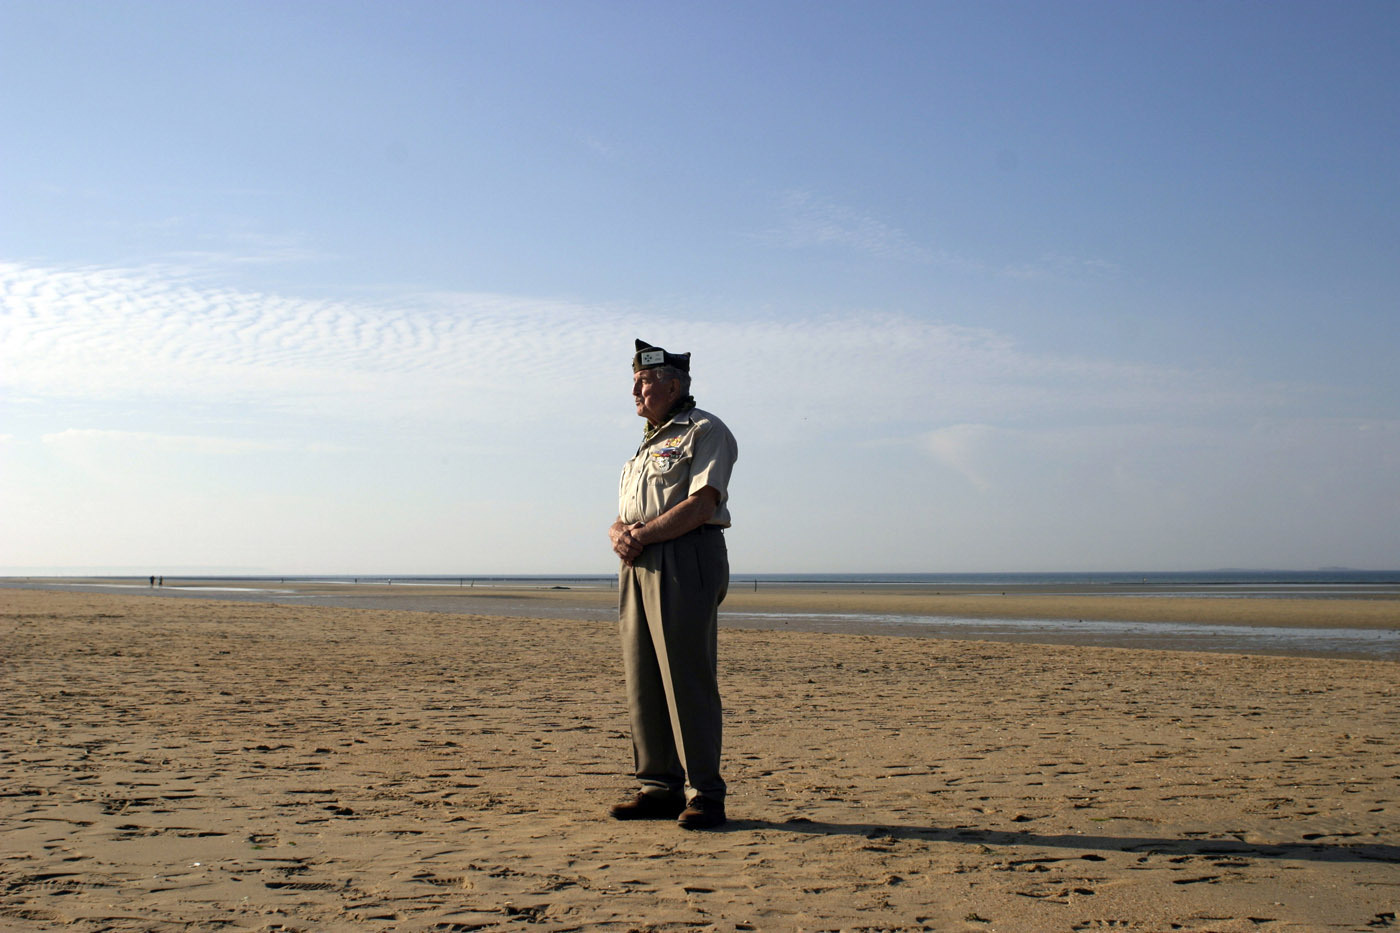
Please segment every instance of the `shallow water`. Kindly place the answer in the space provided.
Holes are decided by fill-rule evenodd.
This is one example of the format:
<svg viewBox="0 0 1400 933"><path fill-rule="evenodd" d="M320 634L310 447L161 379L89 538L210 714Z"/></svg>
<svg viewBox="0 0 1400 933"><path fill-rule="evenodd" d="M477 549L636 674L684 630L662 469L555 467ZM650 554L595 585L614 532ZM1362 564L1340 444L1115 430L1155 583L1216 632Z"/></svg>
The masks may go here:
<svg viewBox="0 0 1400 933"><path fill-rule="evenodd" d="M1400 662L1400 629L1318 628L1160 622L958 617L850 612L786 612L720 611L722 627L1193 651L1354 658ZM190 598L213 598L367 609L447 612L490 616L579 619L605 622L617 619L614 606L597 601L599 591L613 588L613 577L459 579L409 579L367 578L271 578L171 582L152 588L144 578L96 580L0 579L0 587L8 586ZM1115 583L1100 585L1044 583L1013 587L999 581L1008 590L1047 592L1067 596L1097 596L1327 599L1355 597L1374 592L1393 593L1394 585L1316 581L1278 583L1134 585ZM539 599L529 593L567 589L593 595L593 600ZM789 581L761 583L764 589L830 588L830 579L816 582ZM923 590L929 585L899 580L888 585ZM746 585L744 580L736 579L730 590ZM859 585L882 585L863 578Z"/></svg>
<svg viewBox="0 0 1400 933"><path fill-rule="evenodd" d="M1165 622L996 618L797 612L788 613L720 612L721 624L735 627L885 634L1057 644L1072 644L1234 653L1284 654L1400 661L1400 631L1392 630L1219 625Z"/></svg>

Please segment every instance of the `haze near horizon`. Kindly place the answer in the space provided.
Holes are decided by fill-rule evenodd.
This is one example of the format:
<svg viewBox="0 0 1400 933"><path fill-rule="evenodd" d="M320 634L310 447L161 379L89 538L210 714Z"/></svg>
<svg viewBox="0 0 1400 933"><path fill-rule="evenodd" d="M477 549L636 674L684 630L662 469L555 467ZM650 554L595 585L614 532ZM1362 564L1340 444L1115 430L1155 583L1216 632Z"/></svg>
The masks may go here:
<svg viewBox="0 0 1400 933"><path fill-rule="evenodd" d="M17 0L0 7L2 115L12 135L0 172L0 572L608 573L618 471L639 440L628 368L634 337L693 354L696 399L729 423L741 447L731 490L731 566L751 573L1400 568L1400 64L1400 6L1386 2L1262 4L972 3L459 4L53 3Z"/></svg>

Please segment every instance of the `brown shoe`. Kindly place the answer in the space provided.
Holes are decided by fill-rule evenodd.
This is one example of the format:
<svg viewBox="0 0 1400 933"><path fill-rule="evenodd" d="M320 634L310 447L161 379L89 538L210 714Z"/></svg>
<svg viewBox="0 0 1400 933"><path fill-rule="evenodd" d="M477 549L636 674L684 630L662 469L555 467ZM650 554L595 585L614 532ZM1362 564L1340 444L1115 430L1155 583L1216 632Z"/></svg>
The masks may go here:
<svg viewBox="0 0 1400 933"><path fill-rule="evenodd" d="M612 818L620 820L656 820L677 818L685 808L684 799L658 794L648 794L640 791L633 799L613 806L609 812Z"/></svg>
<svg viewBox="0 0 1400 933"><path fill-rule="evenodd" d="M692 798L678 819L679 825L686 829L705 829L717 827L727 822L724 801L700 796Z"/></svg>

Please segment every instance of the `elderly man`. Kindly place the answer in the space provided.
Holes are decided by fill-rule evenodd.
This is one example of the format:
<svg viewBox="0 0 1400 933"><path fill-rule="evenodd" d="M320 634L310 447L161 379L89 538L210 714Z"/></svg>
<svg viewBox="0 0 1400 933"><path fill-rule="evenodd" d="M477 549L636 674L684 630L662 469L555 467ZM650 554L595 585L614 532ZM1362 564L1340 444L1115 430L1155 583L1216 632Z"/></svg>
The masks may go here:
<svg viewBox="0 0 1400 933"><path fill-rule="evenodd" d="M609 531L614 550L620 558L620 624L636 773L642 788L635 798L611 808L616 819L676 819L684 829L711 828L725 823L725 784L720 773L722 711L717 682L717 609L726 594L729 574L723 528L730 526L727 489L738 447L732 434L718 418L697 408L690 394L689 353L675 354L637 339L633 363L633 393L637 414L646 419L643 442L621 473L619 516Z"/></svg>

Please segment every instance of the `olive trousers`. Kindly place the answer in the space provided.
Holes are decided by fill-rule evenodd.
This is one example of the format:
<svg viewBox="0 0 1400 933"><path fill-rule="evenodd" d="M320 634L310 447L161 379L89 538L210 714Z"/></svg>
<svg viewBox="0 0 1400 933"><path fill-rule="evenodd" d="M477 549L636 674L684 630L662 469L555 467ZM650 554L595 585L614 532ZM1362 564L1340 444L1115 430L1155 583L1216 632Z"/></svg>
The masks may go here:
<svg viewBox="0 0 1400 933"><path fill-rule="evenodd" d="M631 566L622 564L619 581L619 618L636 775L644 793L678 796L685 794L723 800L727 789L720 773L722 710L717 680L717 611L728 590L729 570L724 535L717 526L705 526L673 540L647 546Z"/></svg>

